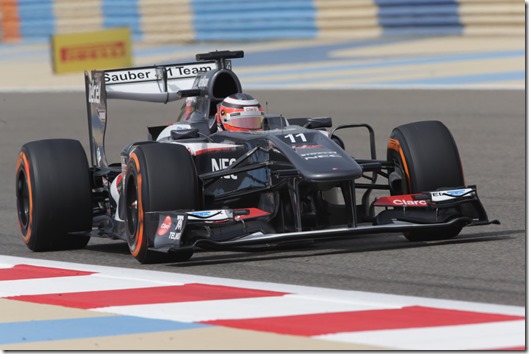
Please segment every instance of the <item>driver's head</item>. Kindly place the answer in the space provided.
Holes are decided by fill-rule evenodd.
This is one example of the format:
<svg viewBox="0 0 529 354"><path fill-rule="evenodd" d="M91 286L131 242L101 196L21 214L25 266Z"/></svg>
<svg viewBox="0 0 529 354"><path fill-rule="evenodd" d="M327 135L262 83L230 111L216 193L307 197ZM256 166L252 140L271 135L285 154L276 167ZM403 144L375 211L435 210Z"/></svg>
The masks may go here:
<svg viewBox="0 0 529 354"><path fill-rule="evenodd" d="M261 129L262 125L262 121L264 117L264 113L259 102L249 94L243 93L236 93L225 98L217 107L216 119L219 130L234 131L248 131Z"/></svg>

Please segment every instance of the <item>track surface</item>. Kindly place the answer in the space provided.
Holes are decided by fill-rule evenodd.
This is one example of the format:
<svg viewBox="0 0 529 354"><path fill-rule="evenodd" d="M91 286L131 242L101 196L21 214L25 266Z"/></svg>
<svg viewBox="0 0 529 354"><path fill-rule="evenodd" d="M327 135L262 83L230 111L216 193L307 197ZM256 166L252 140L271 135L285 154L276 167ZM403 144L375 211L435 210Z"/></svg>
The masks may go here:
<svg viewBox="0 0 529 354"><path fill-rule="evenodd" d="M395 126L412 121L430 119L441 120L450 128L458 144L468 184L476 184L483 203L491 219L499 219L503 225L464 229L460 237L449 241L422 243L410 243L399 235L387 235L356 237L350 240L321 243L300 248L256 253L230 252L197 252L189 262L181 264L140 265L129 253L125 242L93 238L85 250L42 253L33 253L24 246L18 234L14 192L14 173L17 154L23 143L37 139L63 137L79 139L86 148L88 144L84 98L82 92L50 93L0 93L2 112L0 119L0 219L0 253L6 255L202 275L332 288L523 306L525 302L526 211L525 206L525 145L524 92L520 90L496 91L422 90L388 90L262 91L252 90L253 94L263 103L268 102L269 113L281 113L288 117L301 116L332 116L335 124L367 122L374 127L376 133L378 158L384 158L387 138ZM121 149L126 143L147 138L145 126L162 124L176 117L178 106L112 100L109 107L109 130L107 136L107 152L111 161L117 162ZM356 157L368 157L366 134L343 134L346 144Z"/></svg>

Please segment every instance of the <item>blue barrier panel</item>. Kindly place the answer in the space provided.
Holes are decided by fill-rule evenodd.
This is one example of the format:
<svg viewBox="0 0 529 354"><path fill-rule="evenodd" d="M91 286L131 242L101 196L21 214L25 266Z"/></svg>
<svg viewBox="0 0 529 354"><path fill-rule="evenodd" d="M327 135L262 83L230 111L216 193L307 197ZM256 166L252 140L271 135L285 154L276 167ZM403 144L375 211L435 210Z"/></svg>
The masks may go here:
<svg viewBox="0 0 529 354"><path fill-rule="evenodd" d="M410 7L415 6L432 6L448 4L458 4L458 0L373 0L375 4L382 7L385 6L406 6Z"/></svg>
<svg viewBox="0 0 529 354"><path fill-rule="evenodd" d="M265 21L259 20L250 22L246 21L235 21L231 22L229 28L226 28L226 24L221 22L215 22L201 21L195 23L195 31L226 32L251 31L269 31L280 30L291 31L300 30L313 31L313 21L301 19L302 20L286 20L276 19L272 21Z"/></svg>
<svg viewBox="0 0 529 354"><path fill-rule="evenodd" d="M422 26L426 27L435 26L460 26L459 17L451 14L444 16L410 16L388 17L382 17L378 20L380 24L385 27L413 27Z"/></svg>
<svg viewBox="0 0 529 354"><path fill-rule="evenodd" d="M455 0L373 0L378 7L378 21L383 30L383 34L388 35L460 35L463 31L463 26L459 14L459 3Z"/></svg>
<svg viewBox="0 0 529 354"><path fill-rule="evenodd" d="M54 34L55 32L56 23L54 19L47 20L34 20L29 22L25 21L20 23L20 29L21 37L26 39L30 38L34 38L38 37L42 39L48 38L49 36Z"/></svg>
<svg viewBox="0 0 529 354"><path fill-rule="evenodd" d="M266 1L260 0L259 1L253 0L227 0L223 1L215 0L192 0L191 4L195 13L214 12L233 12L233 11L241 13L248 11L256 12L262 10L275 10L277 11L285 9L310 9L314 10L314 5L312 0L270 0Z"/></svg>
<svg viewBox="0 0 529 354"><path fill-rule="evenodd" d="M290 39L312 39L316 37L317 31L295 30L286 30L282 29L280 30L253 31L240 31L230 32L226 31L221 33L222 34L207 31L200 33L197 30L195 40L198 41L260 41L267 40Z"/></svg>
<svg viewBox="0 0 529 354"><path fill-rule="evenodd" d="M101 6L103 17L103 27L106 28L125 27L129 27L134 40L141 40L143 33L141 23L141 18L138 4L138 0L102 0L102 4Z"/></svg>
<svg viewBox="0 0 529 354"><path fill-rule="evenodd" d="M20 33L22 38L33 37L47 37L55 33L56 24L55 17L53 10L53 0L19 0L18 13L20 20Z"/></svg>
<svg viewBox="0 0 529 354"><path fill-rule="evenodd" d="M54 0L18 0L17 2L19 7L24 7L24 6L28 7L40 5L47 6L52 6L52 5L54 2Z"/></svg>
<svg viewBox="0 0 529 354"><path fill-rule="evenodd" d="M264 1L248 0L244 1L230 0L223 1L209 0L192 0L191 7L194 15L193 20L193 25L195 32L195 40L200 41L242 40L303 39L315 38L317 34L316 21L316 10L312 0L300 0L282 1L274 0Z"/></svg>
<svg viewBox="0 0 529 354"><path fill-rule="evenodd" d="M107 16L115 17L119 17L124 16L124 17L133 15L135 16L139 16L138 0L103 0L101 6L102 12Z"/></svg>
<svg viewBox="0 0 529 354"><path fill-rule="evenodd" d="M53 1L51 0L35 1L31 2L27 0L19 2L18 12L19 16L22 21L26 20L30 20L36 18L44 18L51 19L54 17L53 10Z"/></svg>

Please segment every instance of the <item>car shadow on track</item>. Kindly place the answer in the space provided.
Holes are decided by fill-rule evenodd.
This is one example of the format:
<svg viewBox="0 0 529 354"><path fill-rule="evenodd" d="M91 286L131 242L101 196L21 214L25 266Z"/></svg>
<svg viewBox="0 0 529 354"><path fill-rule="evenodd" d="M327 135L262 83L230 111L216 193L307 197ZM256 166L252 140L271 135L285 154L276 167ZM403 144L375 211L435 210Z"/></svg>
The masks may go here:
<svg viewBox="0 0 529 354"><path fill-rule="evenodd" d="M106 239L96 239L92 238L89 245L85 249L87 250L105 253L114 254L121 254L130 256L130 252L127 243L123 241L113 241ZM93 244L94 240L98 243Z"/></svg>
<svg viewBox="0 0 529 354"><path fill-rule="evenodd" d="M449 240L421 242L409 242L401 236L382 234L377 237L369 236L362 236L344 240L328 240L315 242L293 243L286 245L279 245L272 248L250 249L242 249L233 251L218 251L198 250L190 261L166 264L172 267L188 267L207 266L226 263L237 263L267 261L273 260L334 255L353 253L361 253L425 247L437 247L446 245L507 240L516 238L516 234L521 233L525 234L526 230L510 230L506 231L470 234L465 234Z"/></svg>

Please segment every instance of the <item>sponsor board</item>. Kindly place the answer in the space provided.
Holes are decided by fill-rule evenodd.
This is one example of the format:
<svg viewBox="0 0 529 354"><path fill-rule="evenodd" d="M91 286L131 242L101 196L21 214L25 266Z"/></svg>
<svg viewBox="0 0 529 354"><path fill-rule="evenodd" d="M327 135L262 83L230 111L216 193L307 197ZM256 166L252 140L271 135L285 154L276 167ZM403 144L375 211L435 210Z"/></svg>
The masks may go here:
<svg viewBox="0 0 529 354"><path fill-rule="evenodd" d="M58 74L74 72L81 72L86 70L103 69L132 66L132 56L130 34L130 28L118 28L107 30L67 34L56 34L51 37L53 64L53 69L54 73Z"/></svg>

